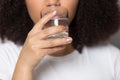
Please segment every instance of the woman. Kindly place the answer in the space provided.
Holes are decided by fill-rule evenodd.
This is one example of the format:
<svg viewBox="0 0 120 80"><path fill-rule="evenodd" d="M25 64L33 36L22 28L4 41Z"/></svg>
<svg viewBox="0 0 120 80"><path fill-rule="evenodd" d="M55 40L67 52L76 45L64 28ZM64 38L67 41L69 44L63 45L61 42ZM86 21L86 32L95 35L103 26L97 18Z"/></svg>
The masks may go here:
<svg viewBox="0 0 120 80"><path fill-rule="evenodd" d="M119 29L119 13L117 4L117 0L60 0L5 0L0 0L0 35L2 42L0 46L0 79L5 80L62 80L120 80L120 51L116 48L107 42L108 38ZM64 38L60 38L48 40L43 40L48 36L56 33L60 33L64 31L64 26L52 27L43 30L44 25L53 17L56 15L56 12L51 12L53 13L48 14L42 18L40 18L40 13L42 9L50 6L57 6L61 7L62 6L68 9L69 17L69 31L70 37Z"/></svg>

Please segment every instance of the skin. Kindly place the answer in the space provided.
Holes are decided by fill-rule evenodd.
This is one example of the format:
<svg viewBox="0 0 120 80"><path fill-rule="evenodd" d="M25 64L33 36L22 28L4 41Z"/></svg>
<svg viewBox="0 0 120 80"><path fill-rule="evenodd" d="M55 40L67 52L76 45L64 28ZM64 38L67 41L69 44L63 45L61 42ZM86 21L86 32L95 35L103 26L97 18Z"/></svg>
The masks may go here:
<svg viewBox="0 0 120 80"><path fill-rule="evenodd" d="M78 4L78 0L45 0L25 0L28 11L31 18L35 24L30 32L29 32L25 42L22 49L16 65L16 67L13 76L12 80L33 80L33 76L32 74L33 70L38 63L43 59L45 55L50 55L57 56L55 55L61 56L69 54L70 52L74 50L71 45L72 39L71 37L65 38L61 38L49 40L43 40L49 35L64 32L65 30L64 26L60 26L56 27L50 26L52 27L43 30L44 25L53 17L56 15L56 12L51 12L53 13L48 14L42 18L40 18L40 13L42 9L46 7L55 5L56 6L62 6L68 9L69 17L69 23L71 22L75 15L76 9ZM63 53L65 54L62 54Z"/></svg>

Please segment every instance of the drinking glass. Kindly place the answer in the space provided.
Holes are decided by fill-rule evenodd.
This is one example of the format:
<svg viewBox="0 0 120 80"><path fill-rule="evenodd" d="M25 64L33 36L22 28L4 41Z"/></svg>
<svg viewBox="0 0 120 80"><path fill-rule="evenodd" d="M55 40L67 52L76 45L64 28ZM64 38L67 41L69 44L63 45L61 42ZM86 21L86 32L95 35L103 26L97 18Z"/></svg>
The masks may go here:
<svg viewBox="0 0 120 80"><path fill-rule="evenodd" d="M68 37L68 11L65 7L61 7L52 6L44 8L41 12L41 18L45 16L46 14L56 11L56 15L47 22L43 28L44 29L49 27L54 26L56 27L60 25L65 27L66 31L58 34L54 34L47 37L46 39L52 39L59 38L63 38Z"/></svg>

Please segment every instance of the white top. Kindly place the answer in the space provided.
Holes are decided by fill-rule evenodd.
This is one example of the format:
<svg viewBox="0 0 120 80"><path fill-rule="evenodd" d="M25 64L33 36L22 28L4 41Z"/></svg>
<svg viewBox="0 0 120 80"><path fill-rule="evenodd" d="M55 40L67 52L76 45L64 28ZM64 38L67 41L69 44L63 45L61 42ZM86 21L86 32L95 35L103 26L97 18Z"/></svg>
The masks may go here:
<svg viewBox="0 0 120 80"><path fill-rule="evenodd" d="M86 45L83 49L83 51L81 54L76 50L74 51L70 54L66 56L62 57L54 57L47 55L37 66L34 70L34 77L37 78L33 80L120 80L120 51L115 47L110 44L103 44L105 45L100 45L92 47L86 47ZM17 60L21 49L21 46L18 46L13 43L14 42L8 41L6 43L2 44L0 44L0 80L11 80L12 76L15 66Z"/></svg>

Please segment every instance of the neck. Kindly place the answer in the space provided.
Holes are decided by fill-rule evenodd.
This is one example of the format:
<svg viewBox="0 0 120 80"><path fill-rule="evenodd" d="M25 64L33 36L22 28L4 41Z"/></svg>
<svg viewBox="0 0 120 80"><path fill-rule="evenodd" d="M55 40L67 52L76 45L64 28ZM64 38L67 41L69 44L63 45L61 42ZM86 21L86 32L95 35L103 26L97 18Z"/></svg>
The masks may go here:
<svg viewBox="0 0 120 80"><path fill-rule="evenodd" d="M53 54L50 54L51 56L58 57L67 55L74 51L74 49L70 43L69 45L67 45L65 49L60 51Z"/></svg>

